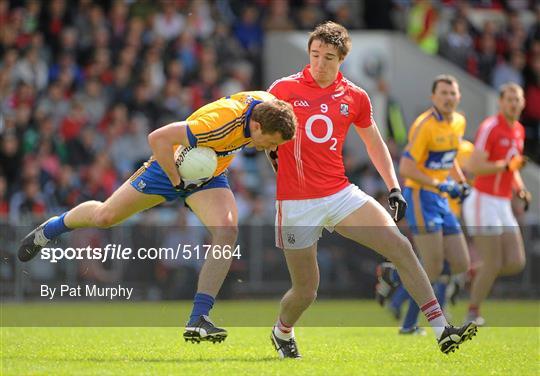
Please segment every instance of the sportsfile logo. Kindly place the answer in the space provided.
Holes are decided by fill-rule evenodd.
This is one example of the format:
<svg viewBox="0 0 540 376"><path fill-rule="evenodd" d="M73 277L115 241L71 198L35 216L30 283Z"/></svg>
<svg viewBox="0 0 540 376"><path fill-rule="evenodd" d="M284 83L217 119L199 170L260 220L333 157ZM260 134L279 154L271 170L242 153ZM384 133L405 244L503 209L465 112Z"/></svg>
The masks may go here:
<svg viewBox="0 0 540 376"><path fill-rule="evenodd" d="M309 103L307 101L303 100L296 100L293 102L293 106L296 107L309 107Z"/></svg>

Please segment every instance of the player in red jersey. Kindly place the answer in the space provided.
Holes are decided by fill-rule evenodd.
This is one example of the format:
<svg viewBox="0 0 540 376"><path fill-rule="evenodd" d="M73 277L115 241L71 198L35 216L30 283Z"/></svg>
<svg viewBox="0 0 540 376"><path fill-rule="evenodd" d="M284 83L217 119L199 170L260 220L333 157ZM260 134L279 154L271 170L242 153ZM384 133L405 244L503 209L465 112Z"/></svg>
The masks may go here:
<svg viewBox="0 0 540 376"><path fill-rule="evenodd" d="M511 275L518 273L524 268L525 260L523 240L516 220L512 212L511 201L514 187L516 189L518 197L523 200L527 211L532 196L526 189L519 171L524 165L523 151L524 139L524 128L518 121L525 104L523 89L516 84L510 83L502 86L500 90L499 114L485 119L477 132L474 151L468 163L469 170L476 175L473 191L464 203L463 210L465 222L483 261L472 283L468 319L473 320L481 326L486 322L479 314L480 303L488 296L496 276Z"/></svg>
<svg viewBox="0 0 540 376"><path fill-rule="evenodd" d="M293 285L282 299L278 320L272 331L271 338L280 357L300 358L295 340L293 326L302 314L315 299L319 282L317 259L317 242L325 228L373 249L393 262L399 271L404 285L421 307L435 332L441 351L448 353L456 349L458 345L475 334L476 326L470 323L458 329L448 325L426 276L407 238L400 233L394 221L399 221L405 213L406 203L401 193L389 152L373 120L370 100L366 92L343 77L339 69L352 44L346 28L333 22L328 22L319 26L309 35L308 50L310 64L297 74L277 80L268 90L277 97L290 103L298 119L298 130L295 139L280 146L272 164L277 170L277 186L276 245L283 249ZM390 207L395 211L394 218L375 200L350 183L346 177L342 157L343 142L351 123L365 144L370 158L388 187Z"/></svg>

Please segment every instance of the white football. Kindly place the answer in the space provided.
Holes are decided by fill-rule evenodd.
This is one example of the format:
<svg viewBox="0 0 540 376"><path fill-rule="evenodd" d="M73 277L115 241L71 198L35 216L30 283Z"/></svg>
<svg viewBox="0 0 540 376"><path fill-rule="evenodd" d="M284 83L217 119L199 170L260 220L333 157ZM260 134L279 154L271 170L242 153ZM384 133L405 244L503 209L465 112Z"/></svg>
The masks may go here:
<svg viewBox="0 0 540 376"><path fill-rule="evenodd" d="M176 149L175 156L176 165L181 176L184 181L190 180L191 181L204 180L213 176L217 166L217 155L213 149L206 147L188 147L180 146Z"/></svg>

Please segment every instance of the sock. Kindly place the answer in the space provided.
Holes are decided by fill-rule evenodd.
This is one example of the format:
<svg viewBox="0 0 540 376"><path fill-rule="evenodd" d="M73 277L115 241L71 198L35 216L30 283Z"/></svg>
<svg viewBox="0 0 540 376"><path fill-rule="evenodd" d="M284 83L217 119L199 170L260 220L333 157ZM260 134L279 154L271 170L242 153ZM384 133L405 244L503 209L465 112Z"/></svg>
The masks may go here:
<svg viewBox="0 0 540 376"><path fill-rule="evenodd" d="M433 284L433 288L435 293L435 296L438 301L441 308L444 308L446 301L446 291L448 284L449 283L442 282L440 281Z"/></svg>
<svg viewBox="0 0 540 376"><path fill-rule="evenodd" d="M471 304L469 307L468 311L470 316L474 316L475 317L479 316L479 306Z"/></svg>
<svg viewBox="0 0 540 376"><path fill-rule="evenodd" d="M438 299L433 299L422 305L421 309L431 326L434 331L437 338L441 338L440 337L448 323L437 300Z"/></svg>
<svg viewBox="0 0 540 376"><path fill-rule="evenodd" d="M192 324L200 317L198 316L204 315L208 316L210 311L214 305L215 299L211 296L207 294L201 293L197 293L194 298L193 307L188 325Z"/></svg>
<svg viewBox="0 0 540 376"><path fill-rule="evenodd" d="M412 297L408 294L407 293L409 300L409 305L402 327L404 329L410 329L416 327L418 324L418 315L420 311L419 307L418 306Z"/></svg>
<svg viewBox="0 0 540 376"><path fill-rule="evenodd" d="M401 283L401 280L399 275L397 269L393 269L390 274L390 279L395 283Z"/></svg>
<svg viewBox="0 0 540 376"><path fill-rule="evenodd" d="M47 239L51 240L60 235L64 233L72 230L65 225L64 218L68 212L64 212L63 214L58 217L51 220L46 224L43 230L44 234Z"/></svg>
<svg viewBox="0 0 540 376"><path fill-rule="evenodd" d="M399 286L398 286L393 295L390 302L391 306L397 309L400 309L403 304L409 297L408 293L402 285L401 285Z"/></svg>
<svg viewBox="0 0 540 376"><path fill-rule="evenodd" d="M279 317L273 329L275 335L280 339L284 340L288 340L294 337L294 329L293 327L282 322L282 321Z"/></svg>

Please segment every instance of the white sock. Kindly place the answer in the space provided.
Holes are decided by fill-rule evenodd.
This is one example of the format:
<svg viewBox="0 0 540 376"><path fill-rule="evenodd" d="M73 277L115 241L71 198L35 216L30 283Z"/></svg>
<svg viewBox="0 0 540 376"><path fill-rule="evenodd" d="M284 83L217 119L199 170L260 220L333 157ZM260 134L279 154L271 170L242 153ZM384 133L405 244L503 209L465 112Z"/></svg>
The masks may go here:
<svg viewBox="0 0 540 376"><path fill-rule="evenodd" d="M422 312L423 312L432 328L435 334L437 339L439 339L448 323L445 317L437 300L433 299L420 307Z"/></svg>
<svg viewBox="0 0 540 376"><path fill-rule="evenodd" d="M288 340L294 337L294 328L285 324L279 319L278 319L273 329L275 335L280 339L284 340Z"/></svg>

